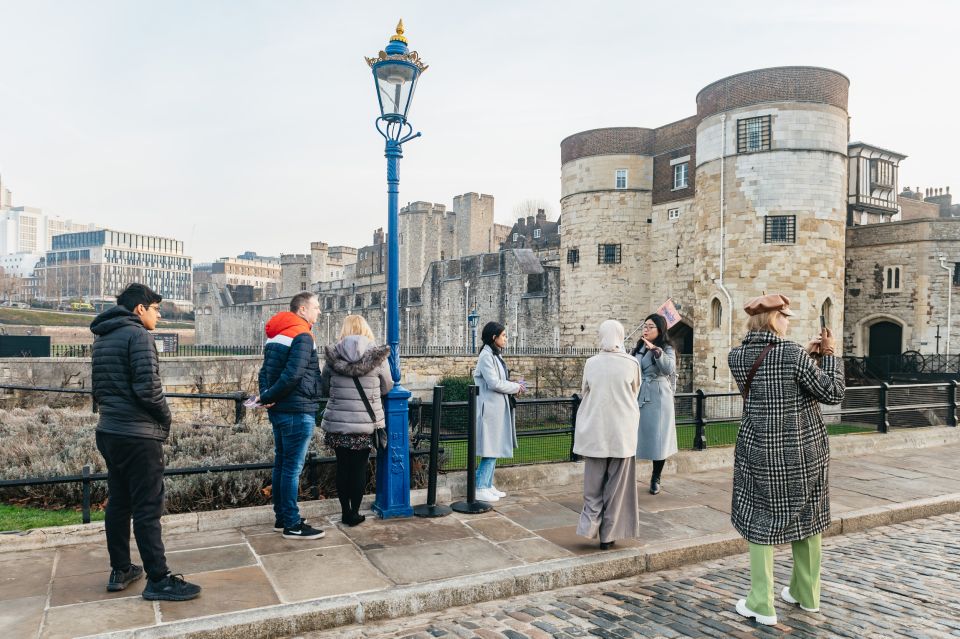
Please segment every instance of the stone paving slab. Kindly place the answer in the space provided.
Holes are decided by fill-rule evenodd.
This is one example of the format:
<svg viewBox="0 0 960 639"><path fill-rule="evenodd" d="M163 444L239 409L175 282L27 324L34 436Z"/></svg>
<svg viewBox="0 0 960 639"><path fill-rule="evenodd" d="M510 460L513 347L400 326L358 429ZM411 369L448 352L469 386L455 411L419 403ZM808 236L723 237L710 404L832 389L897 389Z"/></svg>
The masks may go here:
<svg viewBox="0 0 960 639"><path fill-rule="evenodd" d="M744 552L745 545L729 524L731 469L710 469L701 473L664 475L662 494L649 495L645 481L639 482L641 533L639 539L619 541L612 551L600 552L597 541L576 536L581 486L549 484L515 492L495 505L495 509L480 516L457 514L437 519L377 520L368 512L368 520L355 528L341 526L338 513L310 519L328 533L323 540L285 540L266 523L251 523L251 516L237 516L238 527L167 536L170 567L206 587L200 598L191 602L152 604L141 599L142 581L119 593L107 593L104 588L109 570L104 540L84 537L87 543L50 549L0 553L0 638L7 639L6 627L38 629L29 636L78 636L115 631L112 637L272 637L431 610L661 570ZM953 471L960 443L932 449L909 449L834 460L831 469L835 519L828 534L851 533L871 527L960 510L960 476ZM520 634L532 637L550 631L534 626ZM670 618L648 620L669 629Z"/></svg>

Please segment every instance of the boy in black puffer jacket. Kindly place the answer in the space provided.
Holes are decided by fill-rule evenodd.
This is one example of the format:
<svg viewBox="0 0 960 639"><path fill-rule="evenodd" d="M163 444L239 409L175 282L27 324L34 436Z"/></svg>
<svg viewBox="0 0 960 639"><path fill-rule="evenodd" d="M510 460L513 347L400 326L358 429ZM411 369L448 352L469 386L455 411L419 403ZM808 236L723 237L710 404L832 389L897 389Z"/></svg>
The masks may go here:
<svg viewBox="0 0 960 639"><path fill-rule="evenodd" d="M106 590L119 591L143 575L144 569L131 563L129 542L131 519L138 548L149 579L142 596L149 600L189 600L199 595L201 588L171 574L167 567L160 523L164 508L164 456L162 444L169 434L171 414L163 392L155 343L149 332L155 328L159 319L161 297L145 285L135 283L129 285L117 298L118 305L99 314L90 325L95 336L92 351L92 382L94 398L99 407L99 421L96 431L97 448L103 456L108 470L108 499L105 517L105 527L111 570Z"/></svg>

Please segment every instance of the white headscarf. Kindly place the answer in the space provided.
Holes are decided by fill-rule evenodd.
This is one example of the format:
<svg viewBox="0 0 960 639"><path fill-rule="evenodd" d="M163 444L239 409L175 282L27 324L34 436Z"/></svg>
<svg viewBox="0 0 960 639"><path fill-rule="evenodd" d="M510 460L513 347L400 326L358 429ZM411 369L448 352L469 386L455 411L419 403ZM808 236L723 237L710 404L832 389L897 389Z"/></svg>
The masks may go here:
<svg viewBox="0 0 960 639"><path fill-rule="evenodd" d="M618 321L610 319L603 322L600 326L598 331L600 340L599 344L601 351L625 353L624 344L623 346L625 331L623 325Z"/></svg>

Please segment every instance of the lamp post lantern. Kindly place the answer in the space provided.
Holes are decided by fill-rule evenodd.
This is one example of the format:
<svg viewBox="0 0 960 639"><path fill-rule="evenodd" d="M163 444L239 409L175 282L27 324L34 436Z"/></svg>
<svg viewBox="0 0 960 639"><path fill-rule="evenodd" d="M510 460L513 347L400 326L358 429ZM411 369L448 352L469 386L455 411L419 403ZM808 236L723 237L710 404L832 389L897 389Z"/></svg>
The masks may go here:
<svg viewBox="0 0 960 639"><path fill-rule="evenodd" d="M400 384L399 329L399 292L398 225L399 161L402 156L402 144L421 135L414 132L407 117L418 78L426 68L415 51L409 51L401 19L387 46L377 56L366 60L373 73L380 111L376 123L377 129L385 140L385 155L387 159L388 209L388 246L386 317L386 339L391 348L389 360L394 387L385 397L386 427L389 447L385 450L378 450L376 476L376 496L373 509L380 518L410 517L414 513L410 503L409 440L408 403L411 393Z"/></svg>

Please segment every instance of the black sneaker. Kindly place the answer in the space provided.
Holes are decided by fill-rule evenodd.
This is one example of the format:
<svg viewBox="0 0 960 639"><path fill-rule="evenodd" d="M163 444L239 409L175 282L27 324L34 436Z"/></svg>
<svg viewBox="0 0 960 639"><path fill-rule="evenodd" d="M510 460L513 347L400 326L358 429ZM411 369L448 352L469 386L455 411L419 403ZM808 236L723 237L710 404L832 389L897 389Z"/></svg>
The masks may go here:
<svg viewBox="0 0 960 639"><path fill-rule="evenodd" d="M321 529L316 529L308 525L305 521L301 521L297 526L290 528L284 528L282 534L283 538L290 539L318 539L325 536L325 532Z"/></svg>
<svg viewBox="0 0 960 639"><path fill-rule="evenodd" d="M129 584L141 578L144 573L142 567L132 564L124 571L115 569L111 571L108 583L106 589L110 592L115 592L124 590Z"/></svg>
<svg viewBox="0 0 960 639"><path fill-rule="evenodd" d="M282 532L285 528L281 520L277 519L276 518L273 530L277 532ZM301 518L300 522L305 524L305 519Z"/></svg>
<svg viewBox="0 0 960 639"><path fill-rule="evenodd" d="M143 599L152 600L185 601L196 598L201 593L201 587L185 581L182 575L169 574L158 581L148 580L142 595Z"/></svg>

